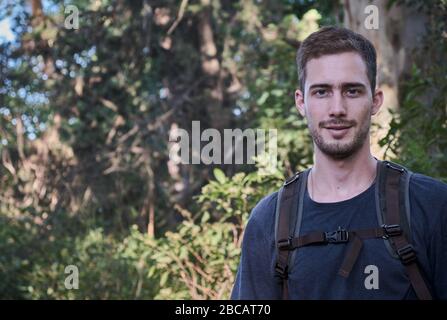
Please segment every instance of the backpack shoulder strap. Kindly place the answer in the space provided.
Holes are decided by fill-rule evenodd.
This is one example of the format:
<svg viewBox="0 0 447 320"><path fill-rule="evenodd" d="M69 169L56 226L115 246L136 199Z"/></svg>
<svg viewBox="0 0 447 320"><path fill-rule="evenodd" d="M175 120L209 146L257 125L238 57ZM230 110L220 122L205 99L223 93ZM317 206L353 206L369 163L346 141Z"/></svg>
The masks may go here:
<svg viewBox="0 0 447 320"><path fill-rule="evenodd" d="M398 183L399 217L400 221L399 225L402 227L403 231L409 242L412 242L411 229L411 219L409 195L409 184L412 172L406 168L398 164L388 161L378 161L377 168L377 174L375 195L376 201L376 212L380 227L386 224L390 224L386 216L387 211L386 208L386 181L390 171L399 173ZM399 258L392 245L392 240L385 239L385 244L390 255L397 259Z"/></svg>
<svg viewBox="0 0 447 320"><path fill-rule="evenodd" d="M282 283L282 293L283 299L288 300L288 274L290 270L289 263L293 258L295 251L291 253L289 250L280 250L281 247L290 245L290 241L294 237L296 232L299 232L302 216L303 201L309 169L303 172L299 172L285 181L278 194L275 217L275 233L276 255L275 273Z"/></svg>
<svg viewBox="0 0 447 320"><path fill-rule="evenodd" d="M416 251L409 241L411 235L410 228L411 222L408 215L409 211L408 189L409 177L409 171L405 168L399 165L386 161L382 161L378 163L379 167L379 177L378 181L379 193L379 201L383 225L398 231L391 236L387 238L391 247L406 268L406 271L414 290L419 299L426 300L432 299L430 291L422 275L420 267L417 260Z"/></svg>

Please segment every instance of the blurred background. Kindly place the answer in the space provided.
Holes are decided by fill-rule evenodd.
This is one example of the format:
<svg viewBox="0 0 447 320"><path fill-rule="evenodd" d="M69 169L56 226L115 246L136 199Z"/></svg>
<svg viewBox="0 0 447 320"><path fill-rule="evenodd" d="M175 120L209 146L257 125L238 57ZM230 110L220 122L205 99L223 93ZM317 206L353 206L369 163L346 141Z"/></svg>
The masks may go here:
<svg viewBox="0 0 447 320"><path fill-rule="evenodd" d="M373 42L378 52L379 83L386 96L385 102L372 127L372 150L377 157L398 162L413 170L447 181L447 0L366 1L254 0L183 0L161 1L143 0L63 1L41 0L0 0L0 299L228 299L237 269L244 226L251 210L262 197L278 189L283 179L312 164L312 147L305 123L294 107L294 92L297 87L295 55L300 43L307 35L325 25L345 26L364 35ZM274 173L262 174L265 164L260 158L255 165L231 165L179 164L169 159L170 134L181 127L190 132L192 120L200 121L202 129L248 128L277 129L278 165ZM66 288L66 266L78 268L79 289ZM370 14L364 9L373 3L378 10L378 29L365 28L365 21Z"/></svg>

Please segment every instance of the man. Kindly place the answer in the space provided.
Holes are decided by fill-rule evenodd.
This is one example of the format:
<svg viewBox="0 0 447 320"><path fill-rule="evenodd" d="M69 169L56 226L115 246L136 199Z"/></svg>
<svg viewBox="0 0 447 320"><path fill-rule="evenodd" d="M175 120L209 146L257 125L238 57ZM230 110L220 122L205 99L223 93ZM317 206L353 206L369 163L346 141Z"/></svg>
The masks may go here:
<svg viewBox="0 0 447 320"><path fill-rule="evenodd" d="M337 230L340 226L347 230L365 229L380 226L376 212L375 186L377 181L378 161L371 153L369 131L372 116L378 112L383 102L383 92L376 88L376 53L372 44L362 36L344 28L325 27L309 36L300 46L297 56L299 87L295 94L296 106L300 114L306 118L314 146L314 166L308 171L303 198L299 234L304 235L320 230L325 231ZM253 210L246 227L242 247L241 259L231 297L233 299L280 299L284 297L284 286L289 299L415 299L421 296L416 294L405 265L388 252L386 243L387 235L379 230L376 237L357 241L355 259L349 259L349 243L301 246L291 258L287 275L281 279L278 275L278 249L275 237L276 211L278 204L278 191L261 200ZM447 299L447 185L429 177L415 173L409 177L409 195L411 242L417 253L417 262L421 276L433 299ZM345 258L350 265L349 270L343 274L340 267L346 263Z"/></svg>

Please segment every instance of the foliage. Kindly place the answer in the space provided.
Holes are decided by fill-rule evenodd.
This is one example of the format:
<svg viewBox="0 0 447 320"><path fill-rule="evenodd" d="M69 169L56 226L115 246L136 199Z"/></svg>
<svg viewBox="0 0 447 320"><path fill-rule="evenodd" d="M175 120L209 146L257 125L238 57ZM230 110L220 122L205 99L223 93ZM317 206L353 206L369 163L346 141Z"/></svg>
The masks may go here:
<svg viewBox="0 0 447 320"><path fill-rule="evenodd" d="M409 5L417 6L421 10L427 11L430 19L427 29L427 36L417 54L419 65L414 64L409 77L401 82L401 104L399 113L394 113L387 136L380 143L385 146L397 156L394 160L407 166L412 170L443 180L447 182L447 159L446 155L447 145L447 67L444 62L447 54L447 40L445 35L447 6L441 3L419 2L409 1Z"/></svg>
<svg viewBox="0 0 447 320"><path fill-rule="evenodd" d="M283 179L282 175L278 172L274 175L263 177L254 173L247 174L241 173L229 180L220 169L215 169L216 179L204 187L203 193L197 198L203 209L194 216L188 211L182 208L178 209L184 219L175 232L169 231L159 239L152 238L140 232L135 224L129 234L122 238L105 234L102 228L90 229L79 235L80 227L76 235L71 235L65 230L53 230L49 233L42 232L43 227L31 220L20 223L13 219L0 216L0 249L2 253L0 260L0 270L1 278L0 296L5 299L14 298L41 299L227 299L230 294L239 259L243 230L251 208L264 196L278 187ZM76 266L79 271L79 289L66 290L65 283L66 276L65 268L70 265ZM66 223L77 223L67 216L62 219Z"/></svg>
<svg viewBox="0 0 447 320"><path fill-rule="evenodd" d="M0 270L1 278L0 297L5 299L150 299L154 297L157 291L157 280L147 277L147 270L152 260L148 258L153 253L144 242L145 236L133 229L132 233L123 239L115 238L105 234L101 228L91 229L83 234L73 235L53 230L47 238L41 232L41 226L28 221L21 223L8 219L2 218L0 232L0 243L2 254L0 261ZM79 273L79 289L66 289L64 280L70 275L65 272L65 268L71 265L77 266ZM73 222L66 216L63 221L67 223Z"/></svg>

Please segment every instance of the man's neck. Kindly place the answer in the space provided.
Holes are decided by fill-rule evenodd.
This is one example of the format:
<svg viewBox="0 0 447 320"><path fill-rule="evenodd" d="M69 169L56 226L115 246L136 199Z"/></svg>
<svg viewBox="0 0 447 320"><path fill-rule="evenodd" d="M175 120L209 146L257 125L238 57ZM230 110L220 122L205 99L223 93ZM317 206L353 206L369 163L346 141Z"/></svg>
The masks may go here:
<svg viewBox="0 0 447 320"><path fill-rule="evenodd" d="M339 160L331 158L316 148L315 157L315 164L311 171L310 178L308 181L308 189L313 200L319 202L336 202L349 199L361 193L370 187L376 176L376 171L377 161L371 154L369 148L369 144L367 144L367 149L362 149L348 158Z"/></svg>

